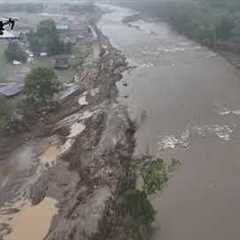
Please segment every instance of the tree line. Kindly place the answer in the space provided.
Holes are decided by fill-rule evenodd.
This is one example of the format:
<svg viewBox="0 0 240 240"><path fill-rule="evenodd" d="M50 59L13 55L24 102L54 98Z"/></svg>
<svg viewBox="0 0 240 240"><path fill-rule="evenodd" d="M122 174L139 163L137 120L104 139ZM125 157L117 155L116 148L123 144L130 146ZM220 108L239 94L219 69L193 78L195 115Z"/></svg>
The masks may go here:
<svg viewBox="0 0 240 240"><path fill-rule="evenodd" d="M22 12L37 13L43 11L44 7L45 6L41 3L0 3L0 12L4 13L15 12Z"/></svg>
<svg viewBox="0 0 240 240"><path fill-rule="evenodd" d="M136 5L136 1L125 1L121 4L129 6L148 14L159 17L170 24L176 31L204 44L214 47L219 43L236 43L240 42L240 1L238 0L182 0L160 1L162 0L150 0L148 1L139 1Z"/></svg>
<svg viewBox="0 0 240 240"><path fill-rule="evenodd" d="M220 0L198 0L191 2L174 2L164 3L161 12L160 17L162 17L172 25L175 29L181 33L186 35L196 40L204 43L211 46L216 46L220 42L240 42L240 2L235 0L230 0L226 1Z"/></svg>

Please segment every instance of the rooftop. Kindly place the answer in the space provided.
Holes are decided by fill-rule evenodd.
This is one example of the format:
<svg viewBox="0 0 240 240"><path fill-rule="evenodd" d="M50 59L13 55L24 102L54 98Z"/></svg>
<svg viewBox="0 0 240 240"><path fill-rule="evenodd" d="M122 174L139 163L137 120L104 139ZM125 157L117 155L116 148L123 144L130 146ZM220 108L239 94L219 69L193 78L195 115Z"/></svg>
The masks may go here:
<svg viewBox="0 0 240 240"><path fill-rule="evenodd" d="M0 86L0 95L3 95L7 97L12 97L17 95L21 93L24 89L24 83L9 83L11 84L7 84L4 86Z"/></svg>
<svg viewBox="0 0 240 240"><path fill-rule="evenodd" d="M69 26L67 25L57 25L56 28L57 30L66 31L64 30L69 30Z"/></svg>
<svg viewBox="0 0 240 240"><path fill-rule="evenodd" d="M3 35L0 35L0 40L3 39L18 39L19 37L19 33L18 33L11 31L12 32L8 31L5 30Z"/></svg>

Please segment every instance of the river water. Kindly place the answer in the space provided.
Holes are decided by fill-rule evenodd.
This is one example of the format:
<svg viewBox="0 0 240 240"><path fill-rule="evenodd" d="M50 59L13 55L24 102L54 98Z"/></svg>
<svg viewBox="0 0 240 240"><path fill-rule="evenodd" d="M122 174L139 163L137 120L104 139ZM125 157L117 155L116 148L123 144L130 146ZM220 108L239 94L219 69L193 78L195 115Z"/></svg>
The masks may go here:
<svg viewBox="0 0 240 240"><path fill-rule="evenodd" d="M128 57L130 64L137 67L125 74L123 79L119 84L119 101L127 105L131 116L139 122L139 128L136 134L136 155L148 152L165 159L170 159L174 158L181 161L182 165L171 180L164 192L153 197L153 203L157 211L153 239L170 240L232 240L238 239L240 232L239 224L240 220L240 147L240 77L239 72L222 57L203 47L172 31L165 23L139 20L128 25L122 23L123 18L133 14L132 10L108 5L101 6L113 11L104 15L99 23L99 27L110 39L114 46L120 49Z"/></svg>

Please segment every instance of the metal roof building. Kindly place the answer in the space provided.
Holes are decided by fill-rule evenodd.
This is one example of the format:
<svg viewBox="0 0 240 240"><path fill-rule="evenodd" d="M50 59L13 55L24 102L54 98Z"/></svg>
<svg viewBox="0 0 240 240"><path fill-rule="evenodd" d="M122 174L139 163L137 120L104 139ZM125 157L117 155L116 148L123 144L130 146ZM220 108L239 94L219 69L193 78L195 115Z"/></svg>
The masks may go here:
<svg viewBox="0 0 240 240"><path fill-rule="evenodd" d="M58 31L65 31L69 30L69 26L67 25L57 25L56 28Z"/></svg>
<svg viewBox="0 0 240 240"><path fill-rule="evenodd" d="M12 31L12 32L5 30L3 35L0 35L0 40L4 40L5 38L5 40L12 39L19 39L20 35L19 37L19 33L15 32Z"/></svg>
<svg viewBox="0 0 240 240"><path fill-rule="evenodd" d="M12 97L17 95L23 92L24 88L24 83L9 83L4 86L0 86L0 95L2 95L6 97Z"/></svg>

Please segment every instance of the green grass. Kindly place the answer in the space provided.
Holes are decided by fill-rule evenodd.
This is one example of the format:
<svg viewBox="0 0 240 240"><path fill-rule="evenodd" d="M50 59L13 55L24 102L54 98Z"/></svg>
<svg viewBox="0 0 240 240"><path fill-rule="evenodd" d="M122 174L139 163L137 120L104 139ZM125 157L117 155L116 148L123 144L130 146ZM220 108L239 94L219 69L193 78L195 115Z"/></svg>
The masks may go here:
<svg viewBox="0 0 240 240"><path fill-rule="evenodd" d="M70 67L69 69L63 70L58 70L54 69L58 77L58 80L63 83L70 82L71 82L74 76L75 71ZM54 68L54 61L55 57L40 57L35 59L33 64L32 65L33 68L40 67L50 67Z"/></svg>
<svg viewBox="0 0 240 240"><path fill-rule="evenodd" d="M7 63L4 52L7 46L8 45L4 42L0 42L0 83L3 82L5 82L7 77Z"/></svg>

